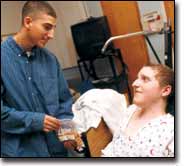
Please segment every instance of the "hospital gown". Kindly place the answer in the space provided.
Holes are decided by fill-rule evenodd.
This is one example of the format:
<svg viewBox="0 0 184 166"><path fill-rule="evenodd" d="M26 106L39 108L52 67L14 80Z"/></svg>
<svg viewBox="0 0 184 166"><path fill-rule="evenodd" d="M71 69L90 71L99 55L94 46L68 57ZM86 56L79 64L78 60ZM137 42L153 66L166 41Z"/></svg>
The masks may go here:
<svg viewBox="0 0 184 166"><path fill-rule="evenodd" d="M135 135L131 136L132 137L128 136L124 133L124 131L130 119L135 110L127 110L125 113L122 125L120 127L119 131L114 134L113 139L106 147L106 148L102 150L102 157L174 157L174 118L171 114L167 114L154 119L150 121L138 130Z"/></svg>

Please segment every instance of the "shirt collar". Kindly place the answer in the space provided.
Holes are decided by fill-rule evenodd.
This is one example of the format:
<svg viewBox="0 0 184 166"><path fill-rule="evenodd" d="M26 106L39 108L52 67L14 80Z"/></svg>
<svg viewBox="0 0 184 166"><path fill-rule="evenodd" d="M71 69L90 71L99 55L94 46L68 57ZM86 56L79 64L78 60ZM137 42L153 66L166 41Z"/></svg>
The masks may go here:
<svg viewBox="0 0 184 166"><path fill-rule="evenodd" d="M14 50L17 56L22 56L27 55L29 57L30 56L34 56L35 54L35 52L37 48L37 46L34 46L30 52L29 50L29 52L24 50L21 46L17 44L15 40L14 41L13 36L9 36L8 39L7 39L10 45Z"/></svg>

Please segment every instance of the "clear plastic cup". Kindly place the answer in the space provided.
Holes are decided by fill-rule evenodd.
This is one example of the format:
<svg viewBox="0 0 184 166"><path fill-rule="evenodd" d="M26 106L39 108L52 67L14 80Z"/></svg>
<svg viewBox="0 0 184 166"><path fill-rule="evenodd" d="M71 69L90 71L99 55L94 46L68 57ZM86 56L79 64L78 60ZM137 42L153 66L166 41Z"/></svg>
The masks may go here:
<svg viewBox="0 0 184 166"><path fill-rule="evenodd" d="M61 122L61 127L59 129L57 135L58 133L58 136L59 140L63 142L64 141L71 140L75 140L76 129L75 126L74 122L70 119L62 119Z"/></svg>

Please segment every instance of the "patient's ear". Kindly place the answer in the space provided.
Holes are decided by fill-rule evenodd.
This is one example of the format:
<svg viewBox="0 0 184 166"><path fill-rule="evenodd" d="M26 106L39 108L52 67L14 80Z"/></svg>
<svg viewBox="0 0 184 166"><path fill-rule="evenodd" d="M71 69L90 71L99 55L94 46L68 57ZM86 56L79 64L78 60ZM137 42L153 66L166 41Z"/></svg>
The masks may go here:
<svg viewBox="0 0 184 166"><path fill-rule="evenodd" d="M169 96L172 90L172 89L171 85L166 85L168 86L164 86L162 89L162 96L165 97Z"/></svg>

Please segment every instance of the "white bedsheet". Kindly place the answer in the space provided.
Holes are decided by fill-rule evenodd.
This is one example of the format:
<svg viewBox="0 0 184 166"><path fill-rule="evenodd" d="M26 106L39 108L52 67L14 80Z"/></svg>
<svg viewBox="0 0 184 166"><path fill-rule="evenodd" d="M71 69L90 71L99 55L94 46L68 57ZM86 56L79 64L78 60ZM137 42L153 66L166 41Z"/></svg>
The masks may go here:
<svg viewBox="0 0 184 166"><path fill-rule="evenodd" d="M97 128L101 120L102 117L110 129L112 133L112 134L116 131L117 127L120 124L123 117L123 112L126 110L127 106L126 99L124 95L119 93L114 90L110 89L92 89L83 94L77 101L73 104L72 109L74 116L73 120L76 124L77 129L79 133L85 132L90 128L92 127Z"/></svg>

